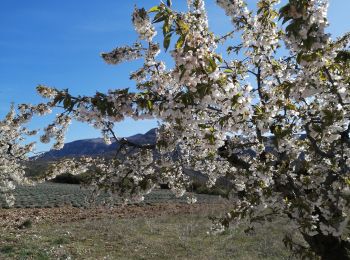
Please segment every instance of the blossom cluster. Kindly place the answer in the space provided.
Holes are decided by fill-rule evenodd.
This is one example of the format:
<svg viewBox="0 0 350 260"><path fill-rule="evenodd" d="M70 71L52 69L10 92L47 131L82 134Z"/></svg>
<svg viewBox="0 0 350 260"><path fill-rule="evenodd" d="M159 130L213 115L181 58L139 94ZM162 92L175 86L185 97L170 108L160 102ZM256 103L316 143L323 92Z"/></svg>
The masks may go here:
<svg viewBox="0 0 350 260"><path fill-rule="evenodd" d="M155 29L151 23L150 19L148 15L148 14L144 8L139 9L135 7L135 9L132 16L132 21L136 30L140 36L140 39L146 40L149 42L151 42L154 36L155 38L156 33Z"/></svg>
<svg viewBox="0 0 350 260"><path fill-rule="evenodd" d="M119 47L110 52L106 53L102 53L101 55L105 62L109 64L114 64L114 65L125 61L128 60L128 61L137 59L142 57L142 52L141 45L137 43L136 42L133 46L129 46ZM47 93L43 93L43 91L39 91L45 98Z"/></svg>
<svg viewBox="0 0 350 260"><path fill-rule="evenodd" d="M6 202L11 207L14 203L14 197L12 193L16 186L16 185L25 183L30 185L30 181L25 176L25 165L22 163L28 159L28 155L34 148L34 143L23 144L24 138L26 136L36 135L36 131L31 131L22 126L28 121L28 117L24 115L17 115L13 106L10 111L3 120L0 121L0 192L0 196L4 197Z"/></svg>

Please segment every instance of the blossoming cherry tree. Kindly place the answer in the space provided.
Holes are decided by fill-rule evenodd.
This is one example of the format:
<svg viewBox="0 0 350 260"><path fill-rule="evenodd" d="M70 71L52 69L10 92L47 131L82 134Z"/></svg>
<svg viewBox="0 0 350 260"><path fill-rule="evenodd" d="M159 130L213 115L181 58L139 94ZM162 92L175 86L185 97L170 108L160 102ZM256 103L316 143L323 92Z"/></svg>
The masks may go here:
<svg viewBox="0 0 350 260"><path fill-rule="evenodd" d="M249 220L252 224L283 216L288 219L290 227L298 229L309 247L297 244L288 234L284 241L287 246L306 256L319 256L324 259L350 259L350 245L347 228L349 219L350 185L349 93L350 71L349 33L334 40L326 33L328 0L288 0L278 9L279 0L258 0L256 8L250 9L244 0L217 0L232 23L232 30L222 36L216 36L210 29L203 0L189 0L187 12L176 12L169 0L147 10L135 8L132 20L139 38L134 45L117 48L101 56L109 64L118 64L129 60L144 59L143 65L130 74L130 78L136 82L138 91L132 92L127 89L113 89L105 93L98 92L93 96L72 96L68 91L42 86L37 88L42 96L50 99L46 106L50 108L60 106L65 107L53 124L46 128L42 141L48 141L54 136L57 141L55 147L60 148L63 144L64 133L70 118L88 123L101 130L106 142L117 139L121 142L114 159L95 159L87 162L69 161L73 168L82 165L99 169L94 184L98 189L106 189L123 198L140 200L159 183L167 182L172 190L179 196L183 195L190 181L184 172L185 168L196 169L208 177L208 186L213 186L218 178L224 178L229 184L228 198L232 205L232 211L216 220L213 231L220 232L230 224L237 224L243 220ZM119 139L112 126L128 117L135 119L158 119L159 125L156 144L138 145L126 139ZM175 65L169 66L157 58L162 49L170 55ZM222 55L217 49L228 45L226 54ZM161 28L162 37L156 37L157 26ZM138 152L128 153L128 147L135 147ZM51 176L61 167L51 168Z"/></svg>

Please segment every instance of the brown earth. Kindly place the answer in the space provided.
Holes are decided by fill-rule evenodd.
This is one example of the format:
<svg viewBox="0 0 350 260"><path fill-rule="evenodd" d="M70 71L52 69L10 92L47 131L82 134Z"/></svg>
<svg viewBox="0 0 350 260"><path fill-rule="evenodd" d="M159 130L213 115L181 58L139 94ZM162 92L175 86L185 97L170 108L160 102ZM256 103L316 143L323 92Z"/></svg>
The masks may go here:
<svg viewBox="0 0 350 260"><path fill-rule="evenodd" d="M67 207L47 208L33 208L19 209L15 208L5 209L0 209L0 228L7 229L20 228L26 221L34 224L43 223L65 223L88 219L101 219L107 217L127 218L146 217L153 217L171 215L187 214L203 212L207 213L220 211L226 208L224 204L203 204L163 203L159 203L155 204L129 205L120 206L112 208L108 207L78 208L66 206Z"/></svg>

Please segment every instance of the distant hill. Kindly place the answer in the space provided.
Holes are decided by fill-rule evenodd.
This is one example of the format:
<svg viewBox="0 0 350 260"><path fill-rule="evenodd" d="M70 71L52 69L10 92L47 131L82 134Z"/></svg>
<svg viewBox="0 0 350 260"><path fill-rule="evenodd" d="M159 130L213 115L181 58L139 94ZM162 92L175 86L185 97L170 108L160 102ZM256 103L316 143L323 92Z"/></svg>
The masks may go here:
<svg viewBox="0 0 350 260"><path fill-rule="evenodd" d="M50 162L64 158L76 158L84 156L89 156L93 157L97 156L112 157L115 153L120 144L115 141L108 145L104 142L103 138L94 138L92 139L87 139L79 140L67 143L64 146L61 150L51 150L39 156L32 157L28 165L27 176L40 176L45 170ZM212 190L205 188L205 183L207 182L208 178L199 172L189 169L184 169L185 174L189 176L191 180L195 181L193 188L201 193L212 193ZM138 145L147 144L155 144L156 140L156 127L143 134L137 134L126 138L130 141ZM71 183L77 184L81 182L82 178L78 176L73 176L69 174L64 174L61 176L56 177L55 182ZM220 180L219 183L221 187L228 185L224 180ZM134 149L130 149L131 154Z"/></svg>
<svg viewBox="0 0 350 260"><path fill-rule="evenodd" d="M108 145L104 142L103 138L95 138L91 139L87 139L79 140L67 143L65 145L61 150L51 150L42 154L42 155L34 157L31 159L42 161L50 161L60 159L66 157L97 156L105 156L112 155L116 150L119 146L119 142L112 142L112 144ZM155 144L156 140L156 128L150 130L144 134L137 134L126 138L131 142L139 145L144 144ZM273 151L273 138L266 138L266 151L271 152ZM238 153L243 154L248 154L255 157L255 152L249 149L245 149ZM301 134L299 138L301 139L305 139L305 134Z"/></svg>
<svg viewBox="0 0 350 260"><path fill-rule="evenodd" d="M71 157L92 156L103 156L108 155L116 151L119 146L119 143L114 141L112 144L108 145L104 142L103 138L95 138L91 139L78 140L64 144L66 145L60 150L51 150L42 154L41 156L33 158L36 160L43 161L49 161L58 159L66 157ZM144 134L138 134L128 137L127 139L132 142L136 144L155 144L156 140L156 129L154 128Z"/></svg>
<svg viewBox="0 0 350 260"><path fill-rule="evenodd" d="M93 157L102 156L108 158L114 156L116 151L120 144L115 141L108 145L104 142L103 138L95 138L91 139L78 140L64 144L66 145L60 150L51 150L40 155L32 158L28 165L27 176L40 176L45 170L50 162L63 158L76 158L84 156L89 156ZM193 189L200 193L205 193L222 194L222 191L233 185L224 178L219 178L217 184L217 188L211 189L206 188L205 184L208 180L208 177L197 171L189 169L184 169L184 173L193 181ZM138 145L147 144L155 144L156 140L156 127L143 134L137 134L126 138L130 141ZM78 176L73 176L64 174L60 177L59 175L54 181L68 183L80 183L82 178ZM265 141L266 143L266 151L273 152L273 138L267 137ZM238 154L248 154L251 156L256 156L255 152L249 149L239 151ZM299 138L304 139L306 135L302 134ZM128 151L133 153L133 148ZM157 152L155 151L155 156L157 156Z"/></svg>

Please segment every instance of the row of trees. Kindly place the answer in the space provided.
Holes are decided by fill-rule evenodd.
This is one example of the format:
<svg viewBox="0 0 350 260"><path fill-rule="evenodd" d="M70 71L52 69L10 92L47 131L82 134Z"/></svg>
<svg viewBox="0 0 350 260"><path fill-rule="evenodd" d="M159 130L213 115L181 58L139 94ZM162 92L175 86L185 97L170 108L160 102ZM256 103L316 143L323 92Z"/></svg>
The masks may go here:
<svg viewBox="0 0 350 260"><path fill-rule="evenodd" d="M35 106L21 105L16 115L14 109L0 124L0 188L5 194L24 179L23 161L34 145L20 145L24 134L34 134L21 126L37 114L43 115L56 107L63 107L55 121L44 129L41 141L46 143L55 138L54 149L60 149L64 143L64 134L71 119L88 123L101 130L107 143L116 138L121 142L114 159L90 159L66 160L53 164L45 178L54 177L67 167L77 174L93 168L98 173L92 181L97 190L106 189L126 199L140 200L159 183L167 182L177 195L183 195L189 182L183 168L199 170L209 178L208 186L213 186L219 177L223 177L232 184L229 198L232 204L232 210L215 221L213 232L223 231L228 226L248 219L252 224L282 216L288 218L292 227L300 231L308 246L295 243L292 237L286 236L284 244L305 256L319 256L325 259L350 259L348 231L350 192L350 140L349 136L350 78L349 34L333 40L326 32L328 0L290 0L281 8L277 9L278 0L259 0L253 12L243 0L216 0L217 4L224 9L232 24L232 31L222 36L216 36L210 30L203 0L188 0L188 9L185 13L176 11L169 0L147 10L135 8L132 20L139 37L135 44L117 48L101 56L109 64L118 64L127 60L144 59L144 64L129 76L137 83L138 92L131 92L127 89L114 89L91 96L72 96L68 91L42 86L37 87L38 93L50 101ZM157 131L157 145L137 145L125 139L119 139L113 129L114 125L128 117L136 119L157 118L161 125ZM165 63L157 58L161 50L169 51L174 63L173 68L167 68ZM229 46L224 57L216 51L222 43ZM154 41L158 27L163 35L161 44ZM130 146L137 148L137 152L121 157ZM154 158L154 148L158 154Z"/></svg>

